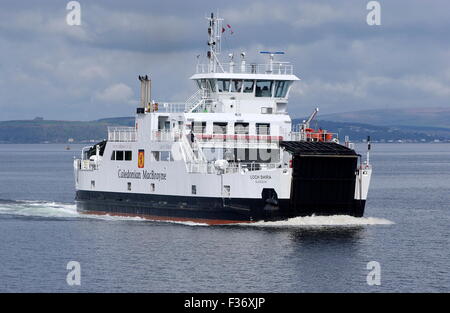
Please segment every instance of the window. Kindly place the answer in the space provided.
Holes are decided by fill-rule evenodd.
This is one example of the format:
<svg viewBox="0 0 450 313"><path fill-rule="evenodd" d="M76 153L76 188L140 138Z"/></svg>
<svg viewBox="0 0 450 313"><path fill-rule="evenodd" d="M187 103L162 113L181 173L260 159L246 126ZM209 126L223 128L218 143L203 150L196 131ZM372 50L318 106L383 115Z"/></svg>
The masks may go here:
<svg viewBox="0 0 450 313"><path fill-rule="evenodd" d="M242 80L232 80L231 83L231 92L241 92L242 86Z"/></svg>
<svg viewBox="0 0 450 313"><path fill-rule="evenodd" d="M91 189L94 189L95 187L95 180L91 180Z"/></svg>
<svg viewBox="0 0 450 313"><path fill-rule="evenodd" d="M268 107L262 107L261 109L261 113L264 114L272 114L273 110L272 108Z"/></svg>
<svg viewBox="0 0 450 313"><path fill-rule="evenodd" d="M230 85L230 81L228 80L223 79L219 79L218 81L217 79L218 87L218 92L229 92Z"/></svg>
<svg viewBox="0 0 450 313"><path fill-rule="evenodd" d="M200 122L196 121L192 123L193 127L193 132L196 133L205 133L206 131L206 122Z"/></svg>
<svg viewBox="0 0 450 313"><path fill-rule="evenodd" d="M127 190L130 191L131 191L131 182L128 182L127 185Z"/></svg>
<svg viewBox="0 0 450 313"><path fill-rule="evenodd" d="M275 97L282 98L286 97L287 91L289 86L289 82L287 81L276 81L275 90Z"/></svg>
<svg viewBox="0 0 450 313"><path fill-rule="evenodd" d="M246 93L253 93L254 85L254 81L252 80L244 80L243 85L243 92Z"/></svg>
<svg viewBox="0 0 450 313"><path fill-rule="evenodd" d="M256 131L257 135L269 135L270 133L270 124L266 123L257 123L256 126Z"/></svg>
<svg viewBox="0 0 450 313"><path fill-rule="evenodd" d="M160 161L160 152L158 151L152 151L152 155L155 161Z"/></svg>
<svg viewBox="0 0 450 313"><path fill-rule="evenodd" d="M229 197L230 195L230 185L224 185L223 188L223 196L225 196Z"/></svg>
<svg viewBox="0 0 450 313"><path fill-rule="evenodd" d="M192 185L191 188L191 193L195 195L196 193L196 185Z"/></svg>
<svg viewBox="0 0 450 313"><path fill-rule="evenodd" d="M173 161L173 159L170 151L152 151L153 160L156 161Z"/></svg>
<svg viewBox="0 0 450 313"><path fill-rule="evenodd" d="M271 97L272 95L272 81L266 81L261 80L256 82L256 87L255 96L258 97Z"/></svg>
<svg viewBox="0 0 450 313"><path fill-rule="evenodd" d="M237 122L234 126L235 130L235 134L243 134L248 135L249 133L249 123Z"/></svg>
<svg viewBox="0 0 450 313"><path fill-rule="evenodd" d="M124 160L124 151L116 151L116 160L120 161Z"/></svg>
<svg viewBox="0 0 450 313"><path fill-rule="evenodd" d="M238 162L247 163L256 163L256 167L260 165L257 163L278 163L280 159L280 153L279 149L258 149L236 148L234 154L234 161Z"/></svg>
<svg viewBox="0 0 450 313"><path fill-rule="evenodd" d="M118 151L113 151L111 156L111 160L121 161L125 160L127 161L131 161L132 159L132 151L130 150L123 151L121 150L116 150Z"/></svg>
<svg viewBox="0 0 450 313"><path fill-rule="evenodd" d="M173 158L172 160L170 151L161 151L160 154L160 161L173 161Z"/></svg>
<svg viewBox="0 0 450 313"><path fill-rule="evenodd" d="M225 122L214 122L213 125L213 134L226 134L227 132L227 123Z"/></svg>
<svg viewBox="0 0 450 313"><path fill-rule="evenodd" d="M203 79L199 80L196 80L199 90L201 88L207 88L207 80Z"/></svg>
<svg viewBox="0 0 450 313"><path fill-rule="evenodd" d="M209 82L209 86L211 91L214 92L216 91L216 81L214 79L210 79Z"/></svg>
<svg viewBox="0 0 450 313"><path fill-rule="evenodd" d="M150 185L150 191L153 192L155 191L155 185L156 184L152 183Z"/></svg>

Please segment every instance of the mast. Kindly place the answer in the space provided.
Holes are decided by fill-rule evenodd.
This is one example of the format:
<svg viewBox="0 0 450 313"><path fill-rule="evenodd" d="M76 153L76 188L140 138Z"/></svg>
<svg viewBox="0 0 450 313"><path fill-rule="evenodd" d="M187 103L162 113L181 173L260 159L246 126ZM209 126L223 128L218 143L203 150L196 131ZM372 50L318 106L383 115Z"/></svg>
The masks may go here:
<svg viewBox="0 0 450 313"><path fill-rule="evenodd" d="M209 62L209 72L216 72L218 66L223 70L222 66L219 61L217 57L221 51L221 43L222 23L223 19L215 17L213 13L211 13L210 17L207 18L209 22L208 31L208 42L209 50L207 55Z"/></svg>

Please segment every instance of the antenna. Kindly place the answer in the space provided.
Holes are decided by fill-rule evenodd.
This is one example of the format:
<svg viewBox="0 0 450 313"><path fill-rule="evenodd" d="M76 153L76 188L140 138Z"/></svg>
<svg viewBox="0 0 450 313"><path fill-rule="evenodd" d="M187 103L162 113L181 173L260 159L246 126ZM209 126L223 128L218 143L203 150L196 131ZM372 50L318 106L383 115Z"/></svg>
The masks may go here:
<svg viewBox="0 0 450 313"><path fill-rule="evenodd" d="M284 52L280 51L270 52L272 51L260 51L260 54L269 54L269 70L266 72L271 73L273 72L273 67L274 55L281 55L285 54Z"/></svg>
<svg viewBox="0 0 450 313"><path fill-rule="evenodd" d="M266 51L260 51L260 54L267 54L280 55L285 54L285 52L279 51L274 52Z"/></svg>
<svg viewBox="0 0 450 313"><path fill-rule="evenodd" d="M210 72L215 72L217 65L221 66L217 58L221 51L221 43L222 23L223 19L215 17L213 12L207 19L209 21L208 30L208 42L209 50L207 54L209 60Z"/></svg>

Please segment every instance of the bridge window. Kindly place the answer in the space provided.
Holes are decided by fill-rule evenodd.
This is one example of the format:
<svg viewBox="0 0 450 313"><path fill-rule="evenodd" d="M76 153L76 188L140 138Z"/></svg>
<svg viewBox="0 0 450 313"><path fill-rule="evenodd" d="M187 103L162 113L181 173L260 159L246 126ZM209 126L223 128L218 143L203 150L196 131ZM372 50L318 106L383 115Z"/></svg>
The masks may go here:
<svg viewBox="0 0 450 313"><path fill-rule="evenodd" d="M218 81L217 79L218 88L218 92L229 92L230 86L230 80L220 79Z"/></svg>
<svg viewBox="0 0 450 313"><path fill-rule="evenodd" d="M213 79L209 79L209 86L211 91L214 92L216 91L216 81Z"/></svg>
<svg viewBox="0 0 450 313"><path fill-rule="evenodd" d="M289 82L287 81L276 81L275 90L275 97L282 98L286 97L287 91L289 86Z"/></svg>
<svg viewBox="0 0 450 313"><path fill-rule="evenodd" d="M215 86L216 84L214 79L201 79L197 80L196 81L199 89L202 88L210 90L214 92L216 91L215 88Z"/></svg>
<svg viewBox="0 0 450 313"><path fill-rule="evenodd" d="M272 87L273 81L263 80L259 81L256 81L256 87L255 96L258 97L271 97L272 95Z"/></svg>
<svg viewBox="0 0 450 313"><path fill-rule="evenodd" d="M254 81L252 80L244 80L243 87L243 92L246 93L253 93L254 87Z"/></svg>
<svg viewBox="0 0 450 313"><path fill-rule="evenodd" d="M242 80L232 80L231 87L231 92L241 92L242 86Z"/></svg>

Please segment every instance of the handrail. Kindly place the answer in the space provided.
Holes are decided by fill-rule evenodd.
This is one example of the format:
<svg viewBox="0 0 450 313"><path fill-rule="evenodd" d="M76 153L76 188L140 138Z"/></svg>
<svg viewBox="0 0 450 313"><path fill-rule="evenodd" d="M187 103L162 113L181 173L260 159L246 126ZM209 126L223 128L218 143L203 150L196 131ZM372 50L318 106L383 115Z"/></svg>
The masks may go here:
<svg viewBox="0 0 450 313"><path fill-rule="evenodd" d="M287 62L273 62L271 65L270 63L258 64L253 63L243 65L236 63L222 63L223 67L221 68L219 72L224 73L234 73L257 74L264 74L287 75L293 75L293 65ZM196 73L210 73L211 69L210 64L197 64ZM228 68L228 71L224 70Z"/></svg>
<svg viewBox="0 0 450 313"><path fill-rule="evenodd" d="M132 127L108 127L108 141L115 142L135 142L137 138L136 128Z"/></svg>

